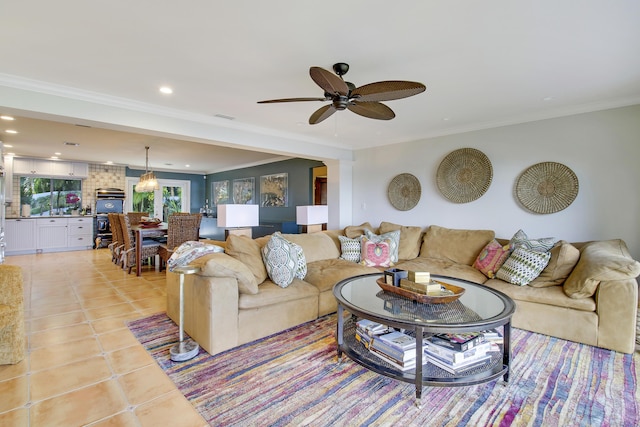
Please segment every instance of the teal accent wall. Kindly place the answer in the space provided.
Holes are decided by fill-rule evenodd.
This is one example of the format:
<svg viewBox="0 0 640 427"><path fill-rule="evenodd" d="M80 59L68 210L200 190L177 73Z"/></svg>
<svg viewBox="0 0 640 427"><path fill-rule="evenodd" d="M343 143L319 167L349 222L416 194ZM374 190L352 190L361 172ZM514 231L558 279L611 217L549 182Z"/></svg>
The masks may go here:
<svg viewBox="0 0 640 427"><path fill-rule="evenodd" d="M313 204L312 185L312 169L325 164L320 161L297 158L287 160L251 167L207 175L206 199L212 204L212 187L214 182L218 181L229 180L231 194L234 179L254 178L255 188L255 203L259 204L260 198L260 177L266 175L288 173L288 207L259 207L260 223L296 221L296 206Z"/></svg>

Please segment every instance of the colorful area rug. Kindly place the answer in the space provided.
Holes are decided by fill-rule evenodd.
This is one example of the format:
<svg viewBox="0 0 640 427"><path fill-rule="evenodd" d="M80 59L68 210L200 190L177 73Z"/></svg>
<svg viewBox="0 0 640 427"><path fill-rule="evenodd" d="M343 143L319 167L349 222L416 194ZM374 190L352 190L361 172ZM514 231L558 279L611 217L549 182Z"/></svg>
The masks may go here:
<svg viewBox="0 0 640 427"><path fill-rule="evenodd" d="M640 426L640 393L638 389L640 354L626 355L521 330L513 329L513 358L512 371L507 385L497 381L476 386L443 388L424 387L421 409L415 407L415 386L375 374L347 359L340 364L336 364L335 315L327 316L286 331L213 356L201 350L198 356L190 361L177 363L169 359L169 348L177 342L178 328L164 313L129 323L129 328L193 405L212 426L397 426L525 426Z"/></svg>

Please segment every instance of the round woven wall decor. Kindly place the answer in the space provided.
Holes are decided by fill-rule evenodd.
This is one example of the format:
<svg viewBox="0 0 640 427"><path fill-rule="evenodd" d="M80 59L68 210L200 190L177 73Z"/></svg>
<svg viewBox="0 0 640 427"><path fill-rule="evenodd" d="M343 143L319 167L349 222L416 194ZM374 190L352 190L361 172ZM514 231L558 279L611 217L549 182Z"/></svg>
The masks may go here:
<svg viewBox="0 0 640 427"><path fill-rule="evenodd" d="M518 179L516 186L516 195L521 204L526 208L535 213L546 214L554 213L562 210L566 208L574 201L578 194L579 186L577 177L573 171L565 165L554 162L542 162L534 165L525 170Z"/></svg>
<svg viewBox="0 0 640 427"><path fill-rule="evenodd" d="M467 148L463 148L454 151L447 155L440 164L438 168L436 178L438 187L443 196L455 203L466 203L477 199L483 195L488 189L492 180L492 166L490 161L486 155L477 149Z"/></svg>
<svg viewBox="0 0 640 427"><path fill-rule="evenodd" d="M421 196L421 186L418 179L413 174L403 173L394 177L388 187L388 197L392 205L397 209L403 211L409 210L415 207L419 201Z"/></svg>

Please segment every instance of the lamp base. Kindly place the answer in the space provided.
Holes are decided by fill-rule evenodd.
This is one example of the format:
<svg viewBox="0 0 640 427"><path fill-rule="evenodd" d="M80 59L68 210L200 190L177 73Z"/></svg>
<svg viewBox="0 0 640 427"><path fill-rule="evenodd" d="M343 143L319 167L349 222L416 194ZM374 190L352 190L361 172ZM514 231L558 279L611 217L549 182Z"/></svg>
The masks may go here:
<svg viewBox="0 0 640 427"><path fill-rule="evenodd" d="M244 228L239 228L225 229L225 239L230 235L242 236L246 236L250 238L252 238L252 228L248 227Z"/></svg>
<svg viewBox="0 0 640 427"><path fill-rule="evenodd" d="M302 225L301 228L301 233L312 233L319 232L325 229L325 224L315 224L311 225Z"/></svg>
<svg viewBox="0 0 640 427"><path fill-rule="evenodd" d="M170 350L170 360L178 362L185 361L189 360L193 358L198 354L199 350L199 344L194 341L190 339L187 339L174 345Z"/></svg>

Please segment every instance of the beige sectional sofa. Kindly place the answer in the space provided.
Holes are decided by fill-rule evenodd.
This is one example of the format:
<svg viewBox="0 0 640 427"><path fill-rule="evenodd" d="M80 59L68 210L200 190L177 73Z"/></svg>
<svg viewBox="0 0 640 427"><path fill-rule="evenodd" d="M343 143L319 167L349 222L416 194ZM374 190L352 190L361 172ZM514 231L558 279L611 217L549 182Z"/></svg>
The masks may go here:
<svg viewBox="0 0 640 427"><path fill-rule="evenodd" d="M489 278L473 265L484 247L495 238L492 230L454 230L433 225L425 229L383 222L377 229L367 223L339 230L307 234L283 234L285 239L300 246L306 259L307 271L303 281L296 278L286 289L276 285L269 278L260 252L271 236L254 239L231 235L226 242L216 242L225 247L225 253L210 254L191 262L201 268L199 273L185 277L185 331L209 353L214 354L337 311L337 305L332 293L333 286L340 280L360 274L379 272L385 268L367 267L341 258L341 244L338 236L357 237L369 230L380 235L400 229L397 268L455 277L486 285L510 296L518 306L511 324L515 327L626 353L634 352L638 293L637 277L640 273L640 263L633 261L622 239L570 244L561 240L551 251L551 259L542 274L527 286L518 286L496 278ZM176 323L179 319L178 274L167 272L167 313ZM498 239L501 244L507 245L510 240Z"/></svg>

